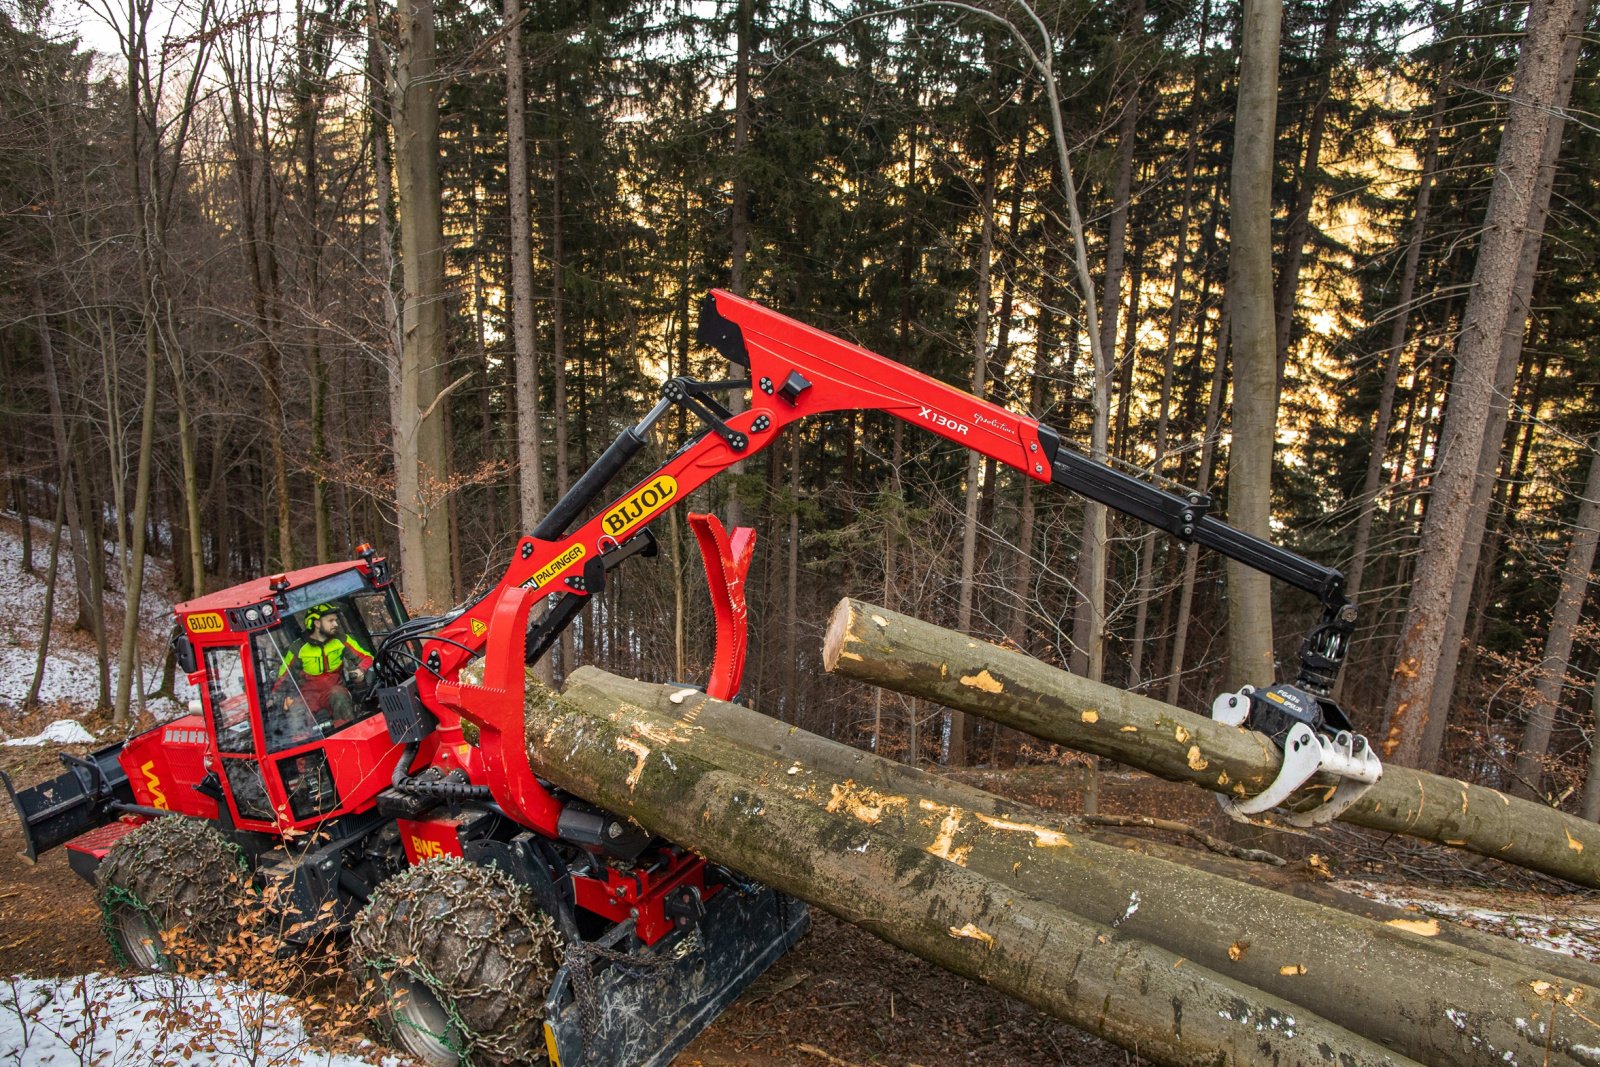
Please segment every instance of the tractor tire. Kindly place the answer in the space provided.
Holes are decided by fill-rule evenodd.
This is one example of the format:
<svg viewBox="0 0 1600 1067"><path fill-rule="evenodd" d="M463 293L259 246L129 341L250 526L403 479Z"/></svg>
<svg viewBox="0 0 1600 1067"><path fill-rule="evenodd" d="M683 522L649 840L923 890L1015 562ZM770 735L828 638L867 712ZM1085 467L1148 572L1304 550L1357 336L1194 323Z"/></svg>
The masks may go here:
<svg viewBox="0 0 1600 1067"><path fill-rule="evenodd" d="M240 849L207 821L167 815L140 826L114 844L97 871L97 894L107 934L120 961L149 972L174 971L183 966L205 964L214 949L239 934L239 918L248 883L248 867Z"/></svg>
<svg viewBox="0 0 1600 1067"><path fill-rule="evenodd" d="M551 920L539 910L530 891L501 871L447 856L412 867L379 886L352 928L352 969L384 1036L433 1067L543 1062L544 1046L542 1027L544 1000L556 972L559 943Z"/></svg>

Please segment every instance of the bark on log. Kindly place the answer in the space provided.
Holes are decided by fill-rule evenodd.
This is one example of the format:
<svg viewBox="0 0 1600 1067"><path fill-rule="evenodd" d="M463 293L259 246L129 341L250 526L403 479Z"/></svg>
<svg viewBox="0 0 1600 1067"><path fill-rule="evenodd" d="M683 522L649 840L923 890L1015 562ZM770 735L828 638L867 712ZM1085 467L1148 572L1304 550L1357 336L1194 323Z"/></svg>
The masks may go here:
<svg viewBox="0 0 1600 1067"><path fill-rule="evenodd" d="M835 608L825 640L824 659L828 671L957 707L999 723L1085 752L1106 756L1169 779L1243 797L1257 795L1275 779L1282 755L1265 735L1219 723L1168 704L1078 677L1023 655L848 597ZM1380 781L1339 818L1376 830L1413 835L1526 867L1592 888L1600 888L1600 825L1477 785L1388 764ZM1337 783L1320 775L1290 797L1288 808L1301 811L1321 803Z"/></svg>
<svg viewBox="0 0 1600 1067"><path fill-rule="evenodd" d="M1248 987L949 860L905 843L883 830L719 766L716 751L705 752L707 732L692 724L674 723L590 689L556 696L530 681L526 715L530 761L538 775L703 855L807 901L955 973L974 978L1164 1065L1413 1063L1290 1003Z"/></svg>
<svg viewBox="0 0 1600 1067"><path fill-rule="evenodd" d="M1496 938L1517 961L1476 952L1440 939L1441 924L1413 914L1385 924L1063 832L1046 813L855 750L695 691L640 683L583 668L570 679L565 695L586 708L616 707L610 725L665 736L690 731L693 755L797 802L847 815L920 851L945 858L1028 897L1056 903L1101 926L1138 938L1363 1034L1404 1056L1435 1064L1488 1064L1501 1054L1546 1057L1546 1034L1529 1032L1523 1020L1551 1018L1551 996L1572 997L1568 1008L1600 998L1600 988L1578 983L1569 974L1593 975L1594 967ZM1553 1049L1600 1045L1600 1030L1579 1011L1562 1009L1554 1020ZM1586 1062L1557 1053L1550 1062Z"/></svg>
<svg viewBox="0 0 1600 1067"><path fill-rule="evenodd" d="M1178 875L1159 865L1144 867L1116 853L1131 853L1246 884L1404 930L1428 925L1428 917L1337 889L1294 872L1102 829L1086 829L1075 819L838 743L733 703L711 699L700 691L624 679L591 667L581 667L568 679L567 692L590 688L657 715L702 727L707 737L725 739L769 757L768 772L800 764L806 773L822 774L880 792L900 791L979 814L1045 827L1069 835L1087 861L1125 868L1130 877L1157 884ZM1444 920L1430 939L1505 960L1518 966L1600 989L1600 965ZM1277 898L1246 895L1265 909L1278 906ZM1108 854L1097 851L1094 844L1117 850Z"/></svg>

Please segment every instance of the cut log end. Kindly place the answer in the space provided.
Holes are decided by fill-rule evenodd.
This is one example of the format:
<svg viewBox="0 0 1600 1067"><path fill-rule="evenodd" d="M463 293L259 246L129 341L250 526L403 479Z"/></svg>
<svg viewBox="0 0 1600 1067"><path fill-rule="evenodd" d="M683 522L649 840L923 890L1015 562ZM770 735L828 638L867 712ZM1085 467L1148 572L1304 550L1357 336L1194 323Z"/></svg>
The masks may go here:
<svg viewBox="0 0 1600 1067"><path fill-rule="evenodd" d="M835 670L851 628L854 604L850 598L843 598L837 604L830 617L824 639L823 652L824 669L830 672Z"/></svg>

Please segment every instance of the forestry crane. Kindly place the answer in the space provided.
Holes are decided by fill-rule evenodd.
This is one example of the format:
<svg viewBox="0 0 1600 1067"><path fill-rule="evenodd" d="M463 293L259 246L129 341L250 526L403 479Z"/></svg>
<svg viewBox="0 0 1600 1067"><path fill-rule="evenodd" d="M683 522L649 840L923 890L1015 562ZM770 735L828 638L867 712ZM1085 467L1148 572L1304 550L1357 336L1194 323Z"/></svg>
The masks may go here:
<svg viewBox="0 0 1600 1067"><path fill-rule="evenodd" d="M22 820L27 859L64 844L74 869L97 886L114 947L132 964L155 970L175 966L167 929L205 940L238 929L237 897L225 890L244 875L289 941L301 945L351 930L353 959L377 993L390 1034L428 1063L521 1062L547 1055L554 1064L664 1065L807 930L806 906L706 861L534 776L523 719L524 665L541 658L625 559L656 554L650 523L717 474L764 449L796 420L828 412L878 410L1274 576L1319 598L1324 614L1302 647L1297 682L1219 698L1215 714L1265 730L1311 766L1366 781L1376 771L1331 694L1355 621L1341 573L1217 521L1204 494L1175 495L1086 458L1046 426L727 292L715 291L704 301L698 336L739 368L737 380L669 379L650 413L619 436L516 549L496 587L446 615L408 618L388 562L363 545L354 560L272 575L176 605L172 649L200 696L182 718L84 757L62 755L66 773L28 789L7 788ZM690 514L714 600L717 643L707 694L732 700L740 690L746 647L744 585L755 533ZM677 408L700 425L657 469L601 510L589 508L645 445L656 423ZM736 389L749 401L735 414L719 398Z"/></svg>

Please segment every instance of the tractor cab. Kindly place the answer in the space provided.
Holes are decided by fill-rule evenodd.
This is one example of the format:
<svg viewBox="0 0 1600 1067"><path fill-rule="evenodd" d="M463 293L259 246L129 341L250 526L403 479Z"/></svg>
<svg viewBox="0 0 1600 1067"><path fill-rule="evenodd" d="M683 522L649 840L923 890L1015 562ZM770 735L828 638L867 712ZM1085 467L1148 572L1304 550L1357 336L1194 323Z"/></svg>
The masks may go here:
<svg viewBox="0 0 1600 1067"><path fill-rule="evenodd" d="M269 831L305 827L365 805L386 784L399 753L378 710L374 661L380 642L407 619L385 562L366 548L357 560L308 568L264 578L176 605L174 644L180 662L202 695L196 721L211 742L205 755L212 791L241 828Z"/></svg>

